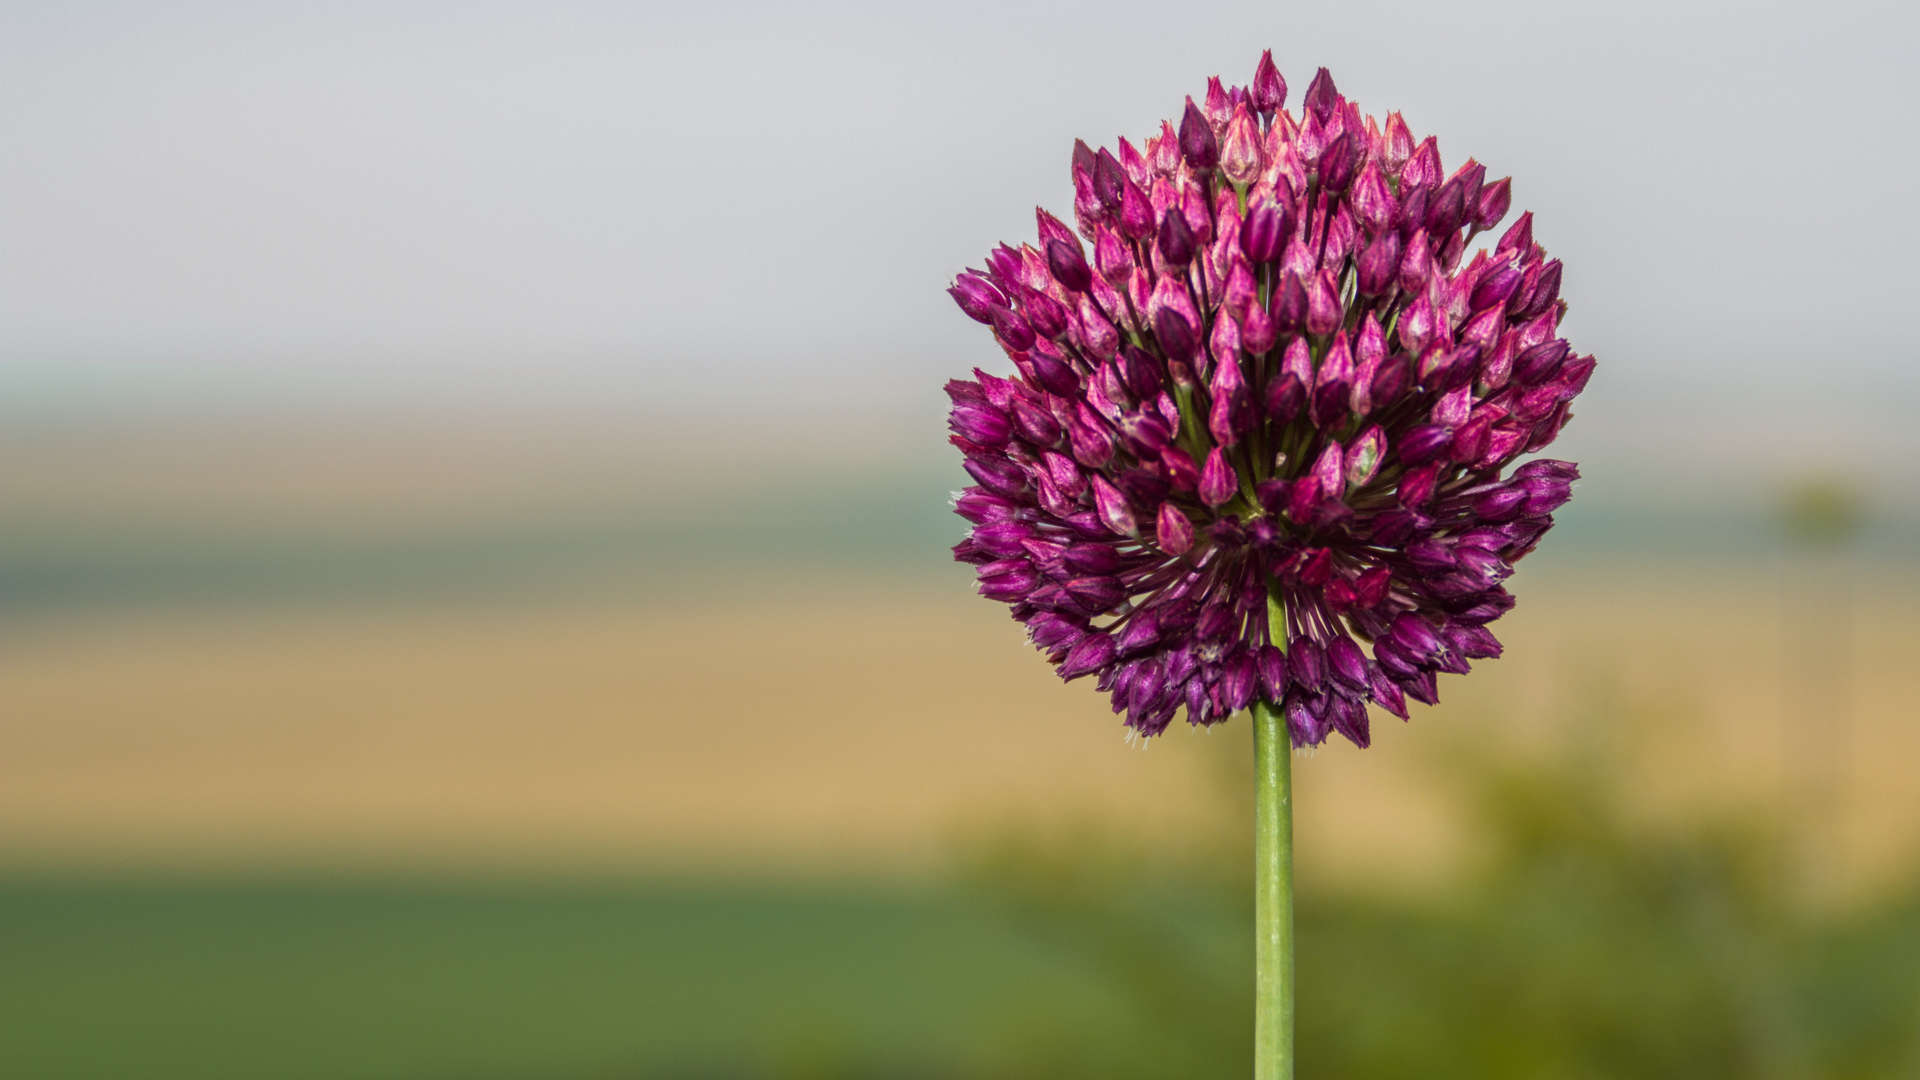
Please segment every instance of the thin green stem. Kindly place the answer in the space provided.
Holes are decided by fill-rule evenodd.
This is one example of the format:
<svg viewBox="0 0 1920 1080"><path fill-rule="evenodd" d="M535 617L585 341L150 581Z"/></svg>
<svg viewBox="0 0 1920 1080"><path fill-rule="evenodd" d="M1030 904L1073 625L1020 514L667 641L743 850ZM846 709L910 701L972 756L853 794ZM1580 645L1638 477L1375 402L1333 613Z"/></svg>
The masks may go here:
<svg viewBox="0 0 1920 1080"><path fill-rule="evenodd" d="M1256 935L1255 1080L1292 1080L1294 1073L1294 946L1292 837L1291 742L1286 720L1277 703L1262 701L1253 706L1256 782L1255 813L1255 928ZM1276 603L1270 606L1270 619L1283 623L1283 609ZM1283 626L1275 635L1284 640Z"/></svg>

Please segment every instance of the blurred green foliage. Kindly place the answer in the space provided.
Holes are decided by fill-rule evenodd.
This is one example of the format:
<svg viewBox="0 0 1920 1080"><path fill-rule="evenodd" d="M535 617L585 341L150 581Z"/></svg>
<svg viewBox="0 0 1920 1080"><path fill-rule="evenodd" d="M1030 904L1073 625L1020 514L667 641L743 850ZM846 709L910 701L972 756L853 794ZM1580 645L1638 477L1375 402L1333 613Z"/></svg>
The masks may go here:
<svg viewBox="0 0 1920 1080"><path fill-rule="evenodd" d="M1177 864L1140 858L1105 824L1062 835L1030 827L978 843L963 881L937 888L732 884L295 881L211 882L17 875L0 879L0 1071L6 1077L711 1078L1209 1077L1246 1075L1250 1019L1249 892L1239 835L1201 842ZM1920 1066L1920 895L1843 915L1802 912L1783 891L1774 823L1754 817L1675 833L1637 824L1621 799L1616 767L1595 750L1562 759L1498 762L1466 753L1448 765L1485 835L1487 856L1468 885L1447 895L1308 891L1299 906L1300 1075L1318 1078L1915 1077Z"/></svg>
<svg viewBox="0 0 1920 1080"><path fill-rule="evenodd" d="M1676 831L1637 824L1622 798L1616 765L1596 744L1564 758L1505 762L1462 751L1453 766L1489 855L1468 887L1446 896L1306 892L1298 909L1299 1073L1315 1078L1601 1078L1605 1077L1888 1078L1920 1076L1920 903L1913 898L1841 917L1799 911L1785 893L1780 824L1758 815ZM1089 1028L1067 1029L1063 1014L1011 1016L1004 1022L1009 1056L993 1075L1139 1077L1247 1075L1252 967L1241 937L1221 932L1251 923L1250 882L1220 862L1209 872L1183 867L1173 891L1164 872L1103 854L1097 845L1015 843L979 865L976 881L1040 942L1068 949L1126 1004Z"/></svg>
<svg viewBox="0 0 1920 1080"><path fill-rule="evenodd" d="M1864 525L1866 516L1865 500L1856 487L1841 478L1828 476L1812 476L1801 479L1788 487L1782 499L1781 520L1788 537L1796 543L1813 547L1835 547L1852 540Z"/></svg>

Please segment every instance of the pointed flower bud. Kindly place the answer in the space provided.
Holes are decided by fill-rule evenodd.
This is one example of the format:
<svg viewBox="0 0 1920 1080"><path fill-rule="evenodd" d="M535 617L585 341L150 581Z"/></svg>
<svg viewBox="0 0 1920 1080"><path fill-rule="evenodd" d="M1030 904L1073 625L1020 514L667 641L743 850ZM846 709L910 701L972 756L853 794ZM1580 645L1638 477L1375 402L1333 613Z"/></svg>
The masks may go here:
<svg viewBox="0 0 1920 1080"><path fill-rule="evenodd" d="M1159 547L1168 554L1176 556L1185 554L1194 546L1195 530L1189 518L1171 502L1161 504L1157 518L1156 537Z"/></svg>
<svg viewBox="0 0 1920 1080"><path fill-rule="evenodd" d="M1218 507L1232 500L1237 493L1238 486L1234 470L1227 461L1221 448L1215 447L1209 454L1201 472L1199 487L1200 498L1210 507Z"/></svg>
<svg viewBox="0 0 1920 1080"><path fill-rule="evenodd" d="M1185 161L1190 167L1203 173L1212 169L1219 161L1219 151L1213 128L1192 100L1188 98L1179 131L1180 148Z"/></svg>
<svg viewBox="0 0 1920 1080"><path fill-rule="evenodd" d="M1175 209L1167 213L1162 220L1159 228L1157 248L1162 258L1169 266L1184 267L1191 263L1194 256L1194 237L1183 215Z"/></svg>
<svg viewBox="0 0 1920 1080"><path fill-rule="evenodd" d="M1273 61L1271 50L1265 50L1262 55L1256 70L1250 92L1253 105L1264 117L1270 118L1272 114L1284 106L1288 86Z"/></svg>
<svg viewBox="0 0 1920 1080"><path fill-rule="evenodd" d="M1225 131L1224 140L1220 147L1220 167L1232 183L1243 186L1251 185L1265 166L1260 129L1252 114L1244 105L1234 111Z"/></svg>
<svg viewBox="0 0 1920 1080"><path fill-rule="evenodd" d="M1328 68L1320 67L1310 84L1303 101L1303 108L1318 121L1325 123L1341 100Z"/></svg>

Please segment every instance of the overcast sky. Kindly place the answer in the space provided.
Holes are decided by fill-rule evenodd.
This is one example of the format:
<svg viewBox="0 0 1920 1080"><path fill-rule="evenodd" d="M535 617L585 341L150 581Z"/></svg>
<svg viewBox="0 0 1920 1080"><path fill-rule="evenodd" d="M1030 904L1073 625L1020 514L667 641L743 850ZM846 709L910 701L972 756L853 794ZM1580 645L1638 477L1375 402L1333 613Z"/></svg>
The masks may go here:
<svg viewBox="0 0 1920 1080"><path fill-rule="evenodd" d="M1918 406L1914 325L1919 19L1899 3L1609 3L1577 15L1540 2L1081 4L356 4L292 14L290 5L47 5L9 10L0 60L0 388L17 404L41 394L302 393L321 386L400 395L453 384L493 393L632 393L698 407L724 399L912 403L952 370L995 354L942 294L947 277L998 241L1028 236L1035 202L1068 211L1070 141L1147 135L1216 71L1243 82L1269 44L1298 96L1320 63L1370 112L1403 109L1417 134L1437 133L1448 168L1469 153L1515 182L1515 206L1537 211L1536 236L1567 263L1568 333L1603 362L1583 411L1619 440L1716 402L1715 424L1765 437L1806 416L1834 454L1914 449L1905 411Z"/></svg>

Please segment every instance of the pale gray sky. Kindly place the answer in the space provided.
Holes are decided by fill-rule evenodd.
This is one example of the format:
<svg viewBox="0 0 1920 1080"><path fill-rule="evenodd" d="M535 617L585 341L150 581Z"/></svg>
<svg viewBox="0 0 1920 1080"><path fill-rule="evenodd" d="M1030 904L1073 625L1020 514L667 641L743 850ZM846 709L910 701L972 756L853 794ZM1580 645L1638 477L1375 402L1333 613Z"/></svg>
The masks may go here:
<svg viewBox="0 0 1920 1080"><path fill-rule="evenodd" d="M1920 449L1905 414L1920 403L1910 316L1920 238L1912 109L1920 97L1920 18L1891 3L1609 3L1581 12L1541 3L1107 3L390 4L54 5L9 10L0 56L0 388L17 406L38 396L357 393L620 394L693 409L736 398L921 408L947 373L995 354L942 293L946 278L998 240L1026 237L1036 201L1067 211L1070 140L1147 134L1216 71L1243 82L1269 44L1298 95L1320 63L1370 112L1403 109L1417 133L1436 133L1449 165L1470 154L1515 181L1515 206L1537 211L1536 236L1567 262L1568 333L1603 361L1582 414L1595 439L1725 454L1745 431L1778 457L1796 439L1837 460Z"/></svg>

